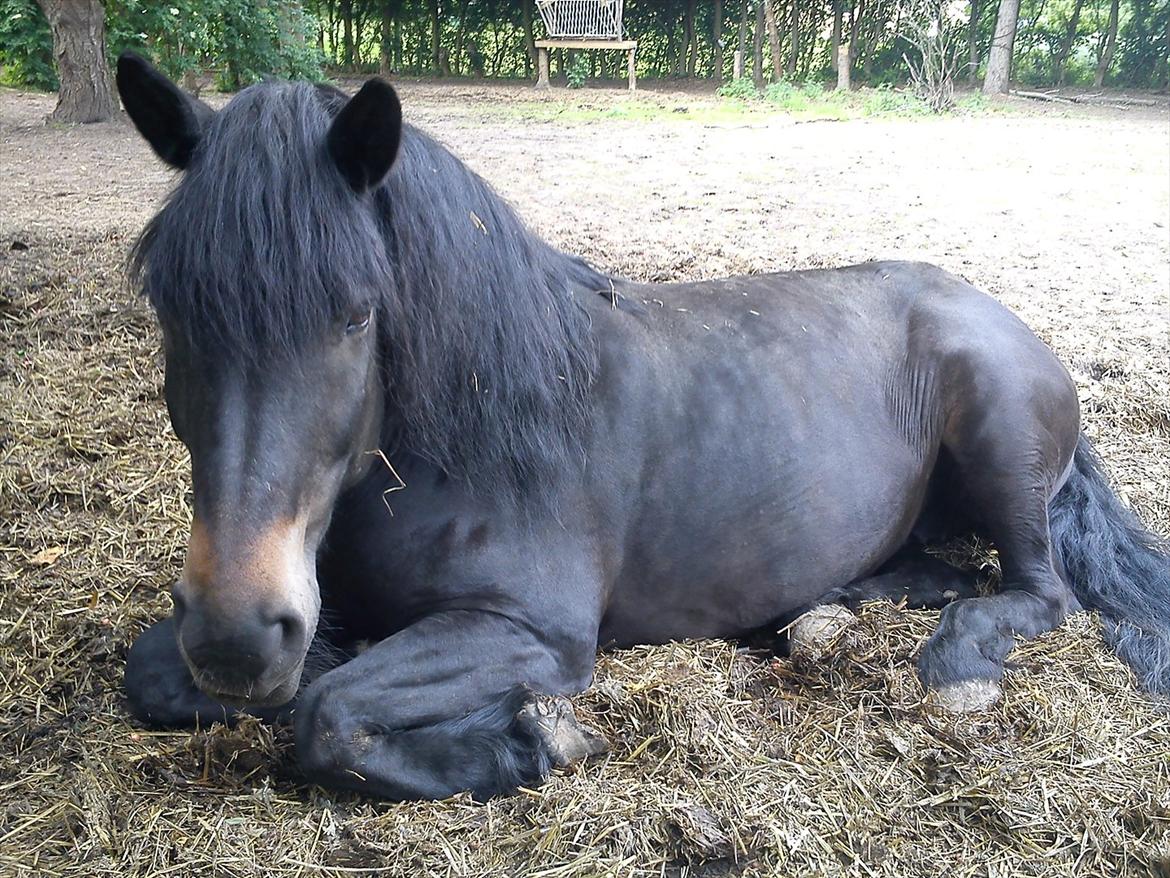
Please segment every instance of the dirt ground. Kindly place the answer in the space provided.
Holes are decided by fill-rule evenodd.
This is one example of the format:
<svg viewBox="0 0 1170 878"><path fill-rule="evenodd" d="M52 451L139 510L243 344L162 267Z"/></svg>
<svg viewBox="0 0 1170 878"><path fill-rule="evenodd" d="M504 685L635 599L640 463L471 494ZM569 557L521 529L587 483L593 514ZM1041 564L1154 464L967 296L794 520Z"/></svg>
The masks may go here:
<svg viewBox="0 0 1170 878"><path fill-rule="evenodd" d="M579 706L613 741L613 752L512 800L391 806L310 789L297 777L286 732L256 725L191 733L147 733L127 720L118 687L126 646L144 625L169 611L166 590L180 569L188 515L186 456L168 430L153 320L122 279L124 253L173 180L124 121L69 129L44 125L53 97L0 89L0 873L19 875L891 875L1170 875L1170 715L1138 694L1085 615L1021 651L1001 705L975 717L952 719L923 706L911 659L936 617L874 606L834 653L820 662L769 661L722 643L680 644L608 655ZM537 94L523 87L402 83L406 118L439 137L510 199L538 232L606 269L639 280L684 280L891 258L926 259L963 276L1009 305L1065 360L1080 386L1085 422L1125 497L1158 533L1170 535L1170 107L1076 108L1015 101L945 118L884 116L833 122L758 110L729 112L714 95L664 90Z"/></svg>

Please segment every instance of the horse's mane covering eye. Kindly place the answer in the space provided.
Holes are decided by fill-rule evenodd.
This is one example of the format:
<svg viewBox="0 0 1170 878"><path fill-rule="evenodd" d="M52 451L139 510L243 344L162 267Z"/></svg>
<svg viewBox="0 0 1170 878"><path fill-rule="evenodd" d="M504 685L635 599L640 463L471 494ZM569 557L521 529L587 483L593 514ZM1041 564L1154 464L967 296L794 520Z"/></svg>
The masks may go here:
<svg viewBox="0 0 1170 878"><path fill-rule="evenodd" d="M370 211L357 200L321 146L331 120L320 90L308 84L266 83L245 89L213 120L197 148L192 163L163 208L146 229L132 253L132 271L162 319L170 328L186 332L197 345L231 357L254 358L289 352L322 338L334 323L334 314L350 312L374 290L386 290L391 283L384 240Z"/></svg>

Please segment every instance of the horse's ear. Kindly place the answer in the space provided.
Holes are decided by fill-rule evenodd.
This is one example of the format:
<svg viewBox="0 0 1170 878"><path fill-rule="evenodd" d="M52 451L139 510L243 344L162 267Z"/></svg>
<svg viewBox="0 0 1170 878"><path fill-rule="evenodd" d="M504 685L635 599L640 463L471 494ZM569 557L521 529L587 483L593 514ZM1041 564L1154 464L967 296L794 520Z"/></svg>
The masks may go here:
<svg viewBox="0 0 1170 878"><path fill-rule="evenodd" d="M379 185L389 171L397 155L402 129L401 105L393 88L384 81L376 78L368 80L358 93L346 103L333 122L327 136L328 151L343 175L355 192L362 193Z"/></svg>
<svg viewBox="0 0 1170 878"><path fill-rule="evenodd" d="M122 103L132 122L162 160L178 169L186 168L205 129L215 112L205 104L184 92L147 61L133 52L123 52L118 59L116 81Z"/></svg>

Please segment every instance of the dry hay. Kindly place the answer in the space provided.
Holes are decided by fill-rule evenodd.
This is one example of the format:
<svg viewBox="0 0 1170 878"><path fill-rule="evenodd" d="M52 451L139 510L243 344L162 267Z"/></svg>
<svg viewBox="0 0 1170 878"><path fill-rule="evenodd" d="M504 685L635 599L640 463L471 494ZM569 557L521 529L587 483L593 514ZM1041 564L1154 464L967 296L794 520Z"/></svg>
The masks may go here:
<svg viewBox="0 0 1170 878"><path fill-rule="evenodd" d="M1017 652L1002 702L984 713L954 718L924 703L912 662L936 615L870 604L821 659L776 659L722 642L676 644L604 655L593 688L575 701L581 715L611 740L611 752L516 797L478 806L463 797L440 803L388 805L305 787L297 774L288 732L252 723L189 734L144 732L127 721L118 685L127 644L143 626L169 609L165 590L179 566L188 518L185 453L169 433L161 393L161 373L150 314L121 287L119 267L127 240L24 234L29 250L5 251L0 266L0 400L0 874L92 876L499 875L678 875L973 876L1170 874L1170 717L1133 689L1128 672L1103 648L1093 620L1083 615ZM1110 393L1086 399L1091 424L1116 428L1106 452L1148 518L1167 531L1166 470L1127 469L1126 444L1165 442L1167 367L1125 364Z"/></svg>

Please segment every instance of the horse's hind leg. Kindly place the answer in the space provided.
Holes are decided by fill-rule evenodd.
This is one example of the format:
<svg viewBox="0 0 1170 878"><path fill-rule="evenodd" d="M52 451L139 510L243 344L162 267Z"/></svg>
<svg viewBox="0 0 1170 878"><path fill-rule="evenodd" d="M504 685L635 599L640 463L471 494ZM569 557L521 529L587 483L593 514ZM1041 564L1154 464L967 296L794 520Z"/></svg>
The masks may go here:
<svg viewBox="0 0 1170 878"><path fill-rule="evenodd" d="M161 728L181 728L209 725L214 722L229 722L239 717L241 712L214 701L197 688L178 647L173 618L168 617L145 630L132 645L127 658L124 681L129 707L136 718L149 725ZM244 712L265 719L277 719L284 708L251 708Z"/></svg>
<svg viewBox="0 0 1170 878"><path fill-rule="evenodd" d="M857 580L826 595L818 603L839 603L855 611L864 601L881 600L904 604L911 609L941 609L957 600L978 596L976 573L953 566L926 553L921 545L904 548L872 576Z"/></svg>
<svg viewBox="0 0 1170 878"><path fill-rule="evenodd" d="M997 699L1005 660L1017 637L1032 638L1055 628L1076 605L1074 597L1054 567L1048 523L1048 503L1077 436L1075 390L1070 405L1057 384L1055 394L1048 388L1024 387L1027 397L1004 388L1002 394L989 394L996 404L971 405L978 411L960 412L951 427L947 443L959 467L958 493L976 521L977 529L997 547L1003 582L999 594L958 600L945 608L938 627L925 646L918 661L921 680L948 706L958 710L978 708ZM1031 401L1045 398L1065 423L1046 424Z"/></svg>

